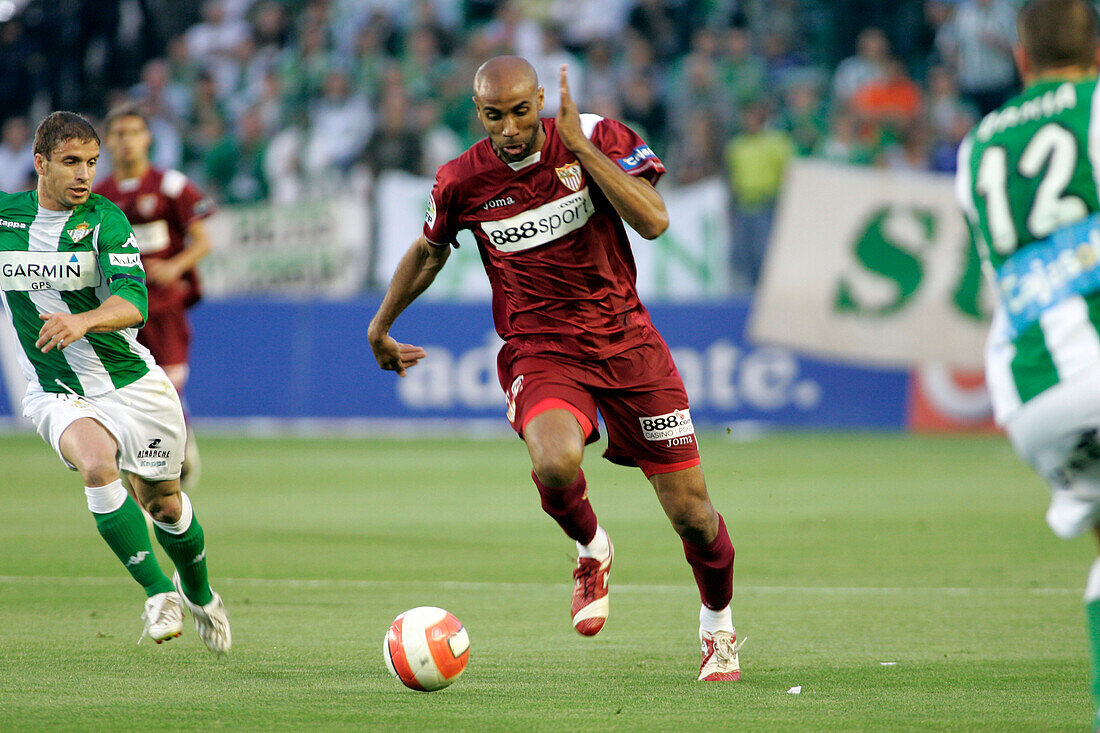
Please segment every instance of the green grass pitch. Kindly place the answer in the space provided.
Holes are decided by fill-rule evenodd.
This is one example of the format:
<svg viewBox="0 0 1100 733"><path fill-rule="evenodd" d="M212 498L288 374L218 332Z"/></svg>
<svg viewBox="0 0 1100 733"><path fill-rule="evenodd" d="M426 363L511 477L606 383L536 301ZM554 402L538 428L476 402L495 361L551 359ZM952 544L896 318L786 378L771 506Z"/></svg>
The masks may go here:
<svg viewBox="0 0 1100 733"><path fill-rule="evenodd" d="M680 546L640 472L610 465L591 446L585 465L592 501L616 545L610 620L598 638L582 638L571 629L568 610L573 547L540 510L523 445L512 439L251 439L203 435L204 481L192 498L207 535L211 575L230 608L235 648L224 660L207 653L187 618L183 637L160 646L138 641L142 595L97 536L78 481L34 435L0 435L0 731L298 730L429 731L993 731L1084 730L1091 719L1081 593L1094 550L1090 539L1058 542L1043 524L1046 489L999 436L922 437L870 434L792 434L739 443L717 436L702 439L702 453L712 498L729 525L738 552L734 619L745 644L742 683L698 684L697 595ZM406 690L386 672L380 651L384 633L396 613L416 605L442 605L464 621L472 642L469 668L453 687L430 695Z"/></svg>

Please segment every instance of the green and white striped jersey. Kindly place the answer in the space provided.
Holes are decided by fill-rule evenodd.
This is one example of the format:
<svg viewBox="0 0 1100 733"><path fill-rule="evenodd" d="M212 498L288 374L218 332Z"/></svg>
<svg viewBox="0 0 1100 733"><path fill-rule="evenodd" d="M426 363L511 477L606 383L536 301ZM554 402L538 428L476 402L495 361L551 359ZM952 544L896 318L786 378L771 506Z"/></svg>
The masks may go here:
<svg viewBox="0 0 1100 733"><path fill-rule="evenodd" d="M40 208L35 190L12 194L0 193L0 294L9 317L6 327L14 328L18 356L25 378L48 392L72 392L89 397L121 388L144 376L155 362L147 349L136 342L136 327L108 333L90 333L63 349L55 348L44 354L34 345L44 321L39 314L62 312L80 313L93 310L114 293L135 305L145 319L148 299L144 272L131 226L119 208L101 195L92 194L86 203L66 212Z"/></svg>
<svg viewBox="0 0 1100 733"><path fill-rule="evenodd" d="M986 377L998 423L1002 423L1020 406L1051 387L1100 362L1100 128L1100 98L1095 77L1080 81L1044 80L1030 86L1020 95L988 115L965 137L959 152L956 192L985 272L993 283L997 302L986 348Z"/></svg>

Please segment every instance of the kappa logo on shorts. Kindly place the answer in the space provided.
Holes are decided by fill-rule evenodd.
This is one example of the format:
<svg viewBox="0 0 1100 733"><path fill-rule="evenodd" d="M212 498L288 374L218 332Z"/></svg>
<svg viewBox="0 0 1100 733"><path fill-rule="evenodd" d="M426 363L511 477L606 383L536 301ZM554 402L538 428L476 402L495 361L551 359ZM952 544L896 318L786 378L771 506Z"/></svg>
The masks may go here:
<svg viewBox="0 0 1100 733"><path fill-rule="evenodd" d="M638 418L645 439L652 442L661 441L668 441L668 446L686 444L694 442L694 429L689 410L685 408L662 415Z"/></svg>

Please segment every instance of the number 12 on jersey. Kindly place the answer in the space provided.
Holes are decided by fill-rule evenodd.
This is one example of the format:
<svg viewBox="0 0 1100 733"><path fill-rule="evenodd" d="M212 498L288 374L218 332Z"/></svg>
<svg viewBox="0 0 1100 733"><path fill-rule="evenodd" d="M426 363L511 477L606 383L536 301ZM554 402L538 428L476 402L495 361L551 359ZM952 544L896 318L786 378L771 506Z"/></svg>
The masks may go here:
<svg viewBox="0 0 1100 733"><path fill-rule="evenodd" d="M1088 206L1082 198L1069 192L1075 174L1081 162L1077 138L1070 130L1055 121L1042 126L1026 144L1014 169L1010 170L1009 154L1005 146L993 145L983 151L978 166L975 190L985 201L987 224L993 250L1001 256L1009 256L1022 244L1047 237L1059 228L1084 218L1088 213ZM1017 175L1028 181L1027 185L1016 185L1010 193L1010 176Z"/></svg>

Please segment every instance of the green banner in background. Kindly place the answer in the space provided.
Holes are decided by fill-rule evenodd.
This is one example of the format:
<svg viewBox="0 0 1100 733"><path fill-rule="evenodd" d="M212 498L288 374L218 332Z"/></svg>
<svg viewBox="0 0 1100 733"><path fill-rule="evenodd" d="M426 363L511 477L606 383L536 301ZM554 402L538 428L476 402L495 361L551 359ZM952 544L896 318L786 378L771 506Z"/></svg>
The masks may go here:
<svg viewBox="0 0 1100 733"><path fill-rule="evenodd" d="M812 161L797 161L789 171L760 289L756 294L750 330L754 339L791 346L807 353L878 365L903 366L937 362L972 368L980 368L990 302L976 257L972 254L965 226L954 200L952 179L948 176L847 167Z"/></svg>

